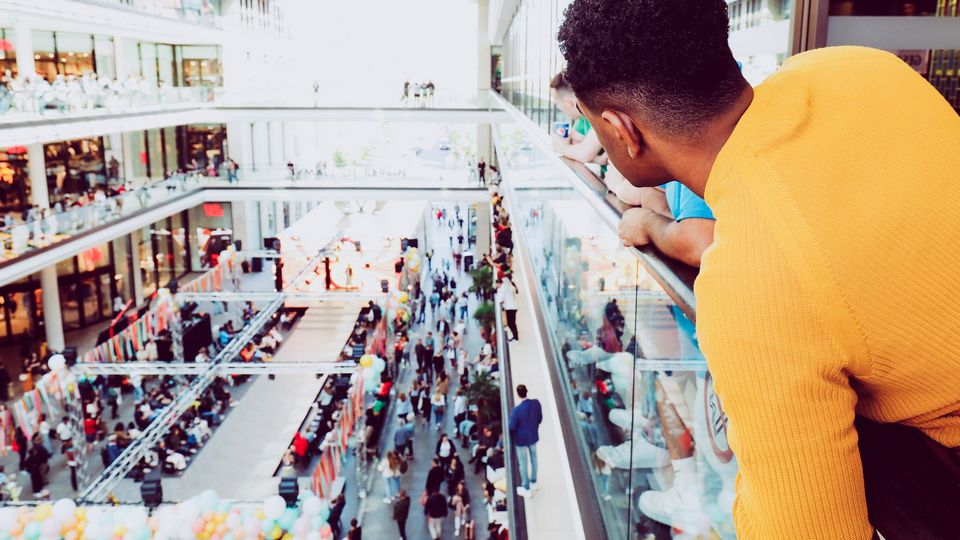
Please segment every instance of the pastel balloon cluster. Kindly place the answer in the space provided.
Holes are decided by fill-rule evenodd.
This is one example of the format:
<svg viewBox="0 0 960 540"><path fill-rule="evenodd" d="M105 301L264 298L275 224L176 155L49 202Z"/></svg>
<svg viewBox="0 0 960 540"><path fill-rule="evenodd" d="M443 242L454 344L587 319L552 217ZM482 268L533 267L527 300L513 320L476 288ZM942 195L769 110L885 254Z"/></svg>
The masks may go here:
<svg viewBox="0 0 960 540"><path fill-rule="evenodd" d="M405 264L406 268L413 272L419 272L420 268L420 256L417 248L411 247L406 250L404 254Z"/></svg>
<svg viewBox="0 0 960 540"><path fill-rule="evenodd" d="M73 500L65 499L32 507L0 507L0 540L20 539L33 540L149 540L153 538L167 540L331 540L333 535L327 520L330 511L327 503L309 492L302 495L297 507L287 508L284 499L278 495L269 497L257 508L241 508L220 499L215 492L208 490L197 496L175 505L161 507L149 518L145 508L133 506L103 506L77 507Z"/></svg>
<svg viewBox="0 0 960 540"><path fill-rule="evenodd" d="M361 370L361 376L363 379L364 388L372 392L376 391L380 376L386 366L385 361L375 355L367 354L360 358L359 363Z"/></svg>

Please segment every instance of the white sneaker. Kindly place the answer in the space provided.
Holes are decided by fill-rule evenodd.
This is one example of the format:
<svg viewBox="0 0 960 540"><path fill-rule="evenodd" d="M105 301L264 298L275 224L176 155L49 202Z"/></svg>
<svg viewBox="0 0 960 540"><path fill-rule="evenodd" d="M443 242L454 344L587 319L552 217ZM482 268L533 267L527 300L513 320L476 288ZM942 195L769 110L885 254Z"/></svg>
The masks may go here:
<svg viewBox="0 0 960 540"><path fill-rule="evenodd" d="M525 498L529 498L532 497L532 492L529 490L519 485L516 489L518 495L519 495Z"/></svg>
<svg viewBox="0 0 960 540"><path fill-rule="evenodd" d="M654 520L689 534L709 534L710 528L710 519L702 510L698 490L694 487L681 490L675 486L666 491L646 491L639 496L639 508L645 515Z"/></svg>
<svg viewBox="0 0 960 540"><path fill-rule="evenodd" d="M623 469L629 469L632 461L632 468L657 468L671 464L668 450L654 445L640 435L617 446L602 446L597 449L597 455L613 467Z"/></svg>
<svg viewBox="0 0 960 540"><path fill-rule="evenodd" d="M386 504L391 504L392 500L391 498L387 497L388 498L384 498L383 501Z"/></svg>
<svg viewBox="0 0 960 540"><path fill-rule="evenodd" d="M606 494L603 496L603 500L606 501L610 501L612 498L612 496L608 494Z"/></svg>
<svg viewBox="0 0 960 540"><path fill-rule="evenodd" d="M537 482L532 482L530 486L530 490L533 491L537 491L539 488L539 486Z"/></svg>

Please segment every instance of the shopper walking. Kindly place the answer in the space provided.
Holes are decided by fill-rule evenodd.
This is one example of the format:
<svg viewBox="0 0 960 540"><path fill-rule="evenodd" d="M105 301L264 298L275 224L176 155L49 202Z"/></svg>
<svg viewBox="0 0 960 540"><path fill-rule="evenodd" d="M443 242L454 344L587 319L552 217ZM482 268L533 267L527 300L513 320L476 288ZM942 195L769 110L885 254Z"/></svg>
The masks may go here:
<svg viewBox="0 0 960 540"><path fill-rule="evenodd" d="M386 504L390 504L399 493L400 489L400 459L395 452L389 451L386 456L382 459L377 468L383 477L386 489L386 497L382 500Z"/></svg>
<svg viewBox="0 0 960 540"><path fill-rule="evenodd" d="M436 430L439 431L442 429L442 424L444 419L446 403L446 396L438 390L433 395L430 402L432 409Z"/></svg>
<svg viewBox="0 0 960 540"><path fill-rule="evenodd" d="M463 481L456 484L456 488L453 496L451 500L451 504L454 508L455 526L455 535L458 536L460 535L461 526L465 524L469 521L470 509L470 494Z"/></svg>
<svg viewBox="0 0 960 540"><path fill-rule="evenodd" d="M456 454L456 448L453 442L450 440L448 435L444 433L437 442L435 449L435 454L438 460L445 470L449 468L452 459Z"/></svg>
<svg viewBox="0 0 960 540"><path fill-rule="evenodd" d="M525 497L530 497L537 486L537 460L536 445L539 439L538 432L539 426L543 419L541 405L537 399L527 399L528 391L525 385L517 385L516 391L521 401L512 410L509 419L509 433L517 455L520 472L521 484L517 489L518 494Z"/></svg>
<svg viewBox="0 0 960 540"><path fill-rule="evenodd" d="M401 489L397 498L393 503L392 514L393 519L396 520L401 540L406 540L405 526L409 514L410 504L410 499L405 490Z"/></svg>
<svg viewBox="0 0 960 540"><path fill-rule="evenodd" d="M516 287L512 282L509 277L503 276L497 280L496 302L500 304L506 315L507 325L512 335L510 341L519 340L516 322L517 305L515 296L518 291Z"/></svg>
<svg viewBox="0 0 960 540"><path fill-rule="evenodd" d="M447 498L437 491L428 495L425 507L425 514L427 518L428 529L430 536L433 540L437 540L441 538L443 521L448 514L447 504L448 506Z"/></svg>
<svg viewBox="0 0 960 540"><path fill-rule="evenodd" d="M440 491L440 488L446 477L446 473L439 460L436 457L431 460L431 467L428 472L425 484L425 493L429 495L431 493Z"/></svg>

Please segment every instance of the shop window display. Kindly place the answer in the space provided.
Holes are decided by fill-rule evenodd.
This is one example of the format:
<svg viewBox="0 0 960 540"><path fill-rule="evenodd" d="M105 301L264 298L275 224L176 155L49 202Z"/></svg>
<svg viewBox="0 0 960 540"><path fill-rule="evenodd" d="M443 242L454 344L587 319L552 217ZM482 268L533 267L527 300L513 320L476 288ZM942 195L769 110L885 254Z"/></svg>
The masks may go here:
<svg viewBox="0 0 960 540"><path fill-rule="evenodd" d="M49 196L52 205L59 203L69 203L79 195L106 183L106 166L104 158L104 146L102 137L81 139L44 145Z"/></svg>
<svg viewBox="0 0 960 540"><path fill-rule="evenodd" d="M0 28L0 77L5 76L9 72L9 77L16 77L18 73L16 51L14 43L14 30L7 28ZM0 94L0 115L5 111L3 101L4 97Z"/></svg>
<svg viewBox="0 0 960 540"><path fill-rule="evenodd" d="M26 147L20 146L0 149L0 212L19 212L25 210L29 205L29 196L30 192L29 185L27 151Z"/></svg>

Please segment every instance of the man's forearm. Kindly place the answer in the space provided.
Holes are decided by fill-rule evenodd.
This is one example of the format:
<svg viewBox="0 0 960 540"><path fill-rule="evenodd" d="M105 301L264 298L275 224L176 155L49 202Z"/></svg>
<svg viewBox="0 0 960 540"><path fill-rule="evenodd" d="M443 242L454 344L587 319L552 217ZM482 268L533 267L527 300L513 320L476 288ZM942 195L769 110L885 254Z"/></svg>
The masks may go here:
<svg viewBox="0 0 960 540"><path fill-rule="evenodd" d="M695 247L694 243L683 237L680 229L681 223L658 213L649 213L644 220L644 226L651 241L659 250L669 257L675 259L692 266L699 267L702 253Z"/></svg>

